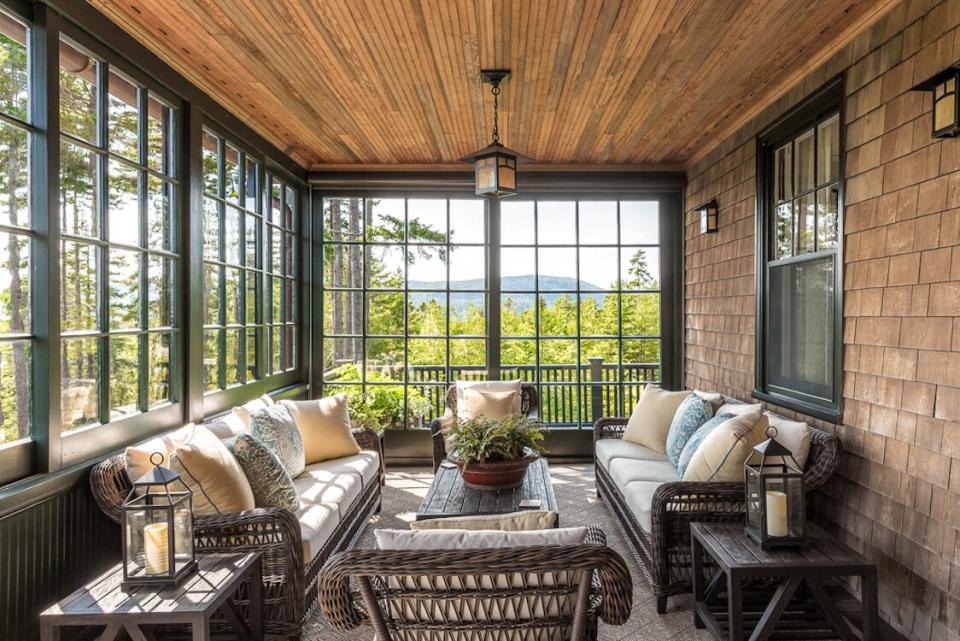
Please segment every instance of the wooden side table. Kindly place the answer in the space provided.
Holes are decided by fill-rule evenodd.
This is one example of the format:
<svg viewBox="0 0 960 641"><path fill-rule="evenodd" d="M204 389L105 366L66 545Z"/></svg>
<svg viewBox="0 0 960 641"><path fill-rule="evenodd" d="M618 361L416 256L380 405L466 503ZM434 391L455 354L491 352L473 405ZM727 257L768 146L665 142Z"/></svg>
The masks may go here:
<svg viewBox="0 0 960 641"><path fill-rule="evenodd" d="M744 533L743 524L695 523L691 527L693 589L695 601L694 623L697 628L707 628L716 640L743 641L746 627L752 628L749 641L767 641L776 630L778 639L802 639L825 638L822 633L830 631L844 641L879 641L876 565L833 538L819 527L808 524L808 545L798 550L765 551ZM854 633L851 622L840 610L824 584L825 578L859 576L862 581L861 621L859 635ZM769 601L748 599L753 595L744 589L743 580L761 578L780 581ZM704 555L705 551L719 567L708 582L705 577ZM718 595L726 591L726 607Z"/></svg>
<svg viewBox="0 0 960 641"><path fill-rule="evenodd" d="M262 641L263 633L261 591L262 568L260 553L197 555L198 570L176 587L159 590L139 586L128 591L121 590L122 567L118 565L40 614L41 641L59 641L61 626L104 626L99 641L112 641L122 629L135 641L154 641L153 628L158 625L185 624L191 627L193 641L210 641L210 618L217 612L226 619L241 638ZM235 609L231 599L242 585L249 580L249 623L243 621Z"/></svg>

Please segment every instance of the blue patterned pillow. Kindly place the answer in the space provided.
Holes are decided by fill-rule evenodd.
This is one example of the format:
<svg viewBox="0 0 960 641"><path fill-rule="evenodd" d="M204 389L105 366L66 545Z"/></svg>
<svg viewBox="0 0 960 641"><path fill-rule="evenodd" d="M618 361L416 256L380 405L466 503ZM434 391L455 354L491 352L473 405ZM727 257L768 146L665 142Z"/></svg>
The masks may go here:
<svg viewBox="0 0 960 641"><path fill-rule="evenodd" d="M285 406L275 405L263 408L251 414L250 419L250 433L262 441L279 459L290 476L294 479L303 472L305 467L305 457L303 441L294 419Z"/></svg>
<svg viewBox="0 0 960 641"><path fill-rule="evenodd" d="M715 428L729 419L734 418L733 414L724 412L715 416L702 425L688 440L681 453L677 463L678 475L682 478L698 447Z"/></svg>
<svg viewBox="0 0 960 641"><path fill-rule="evenodd" d="M673 463L677 465L682 451L690 437L705 423L713 417L713 409L711 403L696 394L691 393L680 404L675 414L669 429L666 442L666 454Z"/></svg>
<svg viewBox="0 0 960 641"><path fill-rule="evenodd" d="M277 507L296 512L299 508L299 497L291 477L276 454L259 439L251 435L243 434L224 441L238 462L251 487L256 507Z"/></svg>

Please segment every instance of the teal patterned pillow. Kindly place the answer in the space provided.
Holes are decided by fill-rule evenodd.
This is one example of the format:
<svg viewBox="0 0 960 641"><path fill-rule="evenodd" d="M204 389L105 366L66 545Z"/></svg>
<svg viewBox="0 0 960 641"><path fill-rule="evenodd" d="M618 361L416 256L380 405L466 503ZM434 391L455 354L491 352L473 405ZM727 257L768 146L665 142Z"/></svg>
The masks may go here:
<svg viewBox="0 0 960 641"><path fill-rule="evenodd" d="M233 454L250 484L257 507L277 507L296 512L299 508L299 498L292 479L278 457L259 439L251 435L243 434L225 441L228 448Z"/></svg>
<svg viewBox="0 0 960 641"><path fill-rule="evenodd" d="M250 433L262 441L279 459L290 476L295 479L304 471L305 463L304 445L301 436L293 418L286 407L278 405L263 408L251 414L250 419Z"/></svg>
<svg viewBox="0 0 960 641"><path fill-rule="evenodd" d="M734 418L733 414L724 412L715 416L702 425L688 440L681 453L677 463L678 475L682 478L698 447L715 428L729 419Z"/></svg>
<svg viewBox="0 0 960 641"><path fill-rule="evenodd" d="M675 414L669 429L666 442L666 454L676 466L684 447L689 439L701 426L713 417L713 409L711 403L698 395L692 393L682 401Z"/></svg>

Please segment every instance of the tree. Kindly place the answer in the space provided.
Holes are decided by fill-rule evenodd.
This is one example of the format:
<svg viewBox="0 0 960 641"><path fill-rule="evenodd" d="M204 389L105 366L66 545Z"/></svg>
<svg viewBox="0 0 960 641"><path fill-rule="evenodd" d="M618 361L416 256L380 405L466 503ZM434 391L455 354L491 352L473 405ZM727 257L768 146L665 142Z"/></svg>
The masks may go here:
<svg viewBox="0 0 960 641"><path fill-rule="evenodd" d="M628 270L629 280L625 283L625 287L631 289L656 289L658 286L658 280L650 273L647 262L646 251L642 248L638 248L630 258Z"/></svg>

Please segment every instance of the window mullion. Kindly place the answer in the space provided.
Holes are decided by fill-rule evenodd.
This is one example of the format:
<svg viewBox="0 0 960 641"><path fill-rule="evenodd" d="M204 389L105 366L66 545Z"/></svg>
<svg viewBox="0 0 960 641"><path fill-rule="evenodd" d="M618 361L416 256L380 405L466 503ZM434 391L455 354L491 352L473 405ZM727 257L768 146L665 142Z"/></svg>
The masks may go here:
<svg viewBox="0 0 960 641"><path fill-rule="evenodd" d="M110 235L108 210L109 192L109 158L105 152L108 142L109 65L103 62L97 66L97 145L100 149L97 153L98 176L96 182L99 198L97 215L99 219L99 227L102 240L109 243ZM109 264L110 250L108 245L101 248L99 253L98 278L99 299L98 304L100 330L105 336L99 339L99 361L98 392L99 420L102 425L108 423L110 415L110 347L109 331L110 325L109 302Z"/></svg>

